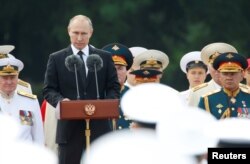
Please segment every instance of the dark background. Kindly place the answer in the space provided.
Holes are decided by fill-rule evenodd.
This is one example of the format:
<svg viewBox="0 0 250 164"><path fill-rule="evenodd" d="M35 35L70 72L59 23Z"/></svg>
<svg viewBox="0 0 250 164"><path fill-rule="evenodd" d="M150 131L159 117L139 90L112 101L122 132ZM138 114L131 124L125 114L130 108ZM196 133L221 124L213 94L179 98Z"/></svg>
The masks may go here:
<svg viewBox="0 0 250 164"><path fill-rule="evenodd" d="M20 78L31 83L34 94L38 95L41 103L42 98L41 93L43 85L44 75L49 54L65 47L69 45L69 38L67 32L67 27L69 19L75 15L82 14L89 16L92 20L94 27L94 33L91 40L91 44L98 48L102 48L105 45L112 42L118 42L127 45L128 47L137 46L141 46L150 49L157 49L166 53L170 59L170 63L164 73L162 82L173 87L178 90L184 90L188 88L188 83L186 79L185 74L181 72L179 65L180 58L186 53L191 51L200 50L206 45L213 42L225 42L231 44L236 47L240 54L248 57L250 44L250 1L244 0L174 0L69 0L43 0L39 1L33 0L0 0L0 23L0 45L13 44L16 48L10 53L23 61L25 65L24 70L20 73Z"/></svg>

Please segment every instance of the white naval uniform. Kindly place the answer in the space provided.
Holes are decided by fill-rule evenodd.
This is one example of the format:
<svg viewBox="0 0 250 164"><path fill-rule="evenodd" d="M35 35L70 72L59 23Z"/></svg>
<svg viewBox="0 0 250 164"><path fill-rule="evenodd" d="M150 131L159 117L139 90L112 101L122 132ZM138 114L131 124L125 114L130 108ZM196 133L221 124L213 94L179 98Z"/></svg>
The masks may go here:
<svg viewBox="0 0 250 164"><path fill-rule="evenodd" d="M20 79L18 79L18 83L17 88L18 91L22 91L27 92L32 94L32 89L30 83L24 81Z"/></svg>
<svg viewBox="0 0 250 164"><path fill-rule="evenodd" d="M41 116L40 107L39 103L35 95L32 95L28 93L15 90L14 94L13 95L8 97L2 93L0 95L0 110L5 114L7 114L16 119L21 126L20 133L20 139L22 140L34 142L38 144L44 144L44 138L43 125ZM27 118L24 120L29 120L27 121L23 121L20 116L23 116L22 119ZM24 112L21 111L25 111L26 114L19 114ZM27 113L31 113L31 117L29 114Z"/></svg>
<svg viewBox="0 0 250 164"><path fill-rule="evenodd" d="M219 86L213 79L209 81L209 82L201 84L191 89L188 100L188 104L191 106L193 106L198 107L198 106L201 96L203 96L203 95L213 91L221 88L220 84Z"/></svg>
<svg viewBox="0 0 250 164"><path fill-rule="evenodd" d="M188 105L189 99L189 95L192 90L191 91L191 87L190 89L183 91L180 92L180 95L184 100Z"/></svg>

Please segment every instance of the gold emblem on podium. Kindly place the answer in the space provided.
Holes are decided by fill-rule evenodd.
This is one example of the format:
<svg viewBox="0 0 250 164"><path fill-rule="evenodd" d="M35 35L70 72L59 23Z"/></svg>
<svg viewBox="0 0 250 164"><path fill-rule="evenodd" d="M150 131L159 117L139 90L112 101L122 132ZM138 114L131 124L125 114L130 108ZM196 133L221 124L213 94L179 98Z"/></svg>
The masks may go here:
<svg viewBox="0 0 250 164"><path fill-rule="evenodd" d="M90 116L94 114L95 112L95 106L92 104L89 104L85 105L85 113Z"/></svg>

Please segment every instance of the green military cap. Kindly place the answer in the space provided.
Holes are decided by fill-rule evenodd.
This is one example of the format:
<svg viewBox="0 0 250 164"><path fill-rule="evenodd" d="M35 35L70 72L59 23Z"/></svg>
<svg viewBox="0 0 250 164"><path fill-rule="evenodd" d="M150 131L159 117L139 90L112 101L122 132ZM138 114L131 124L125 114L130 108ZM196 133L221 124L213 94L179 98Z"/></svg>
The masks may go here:
<svg viewBox="0 0 250 164"><path fill-rule="evenodd" d="M126 48L126 46L119 43L112 43L110 44L109 44L103 47L102 49L107 51L111 53L112 54L112 58L115 64L118 65L122 65L126 66L127 71L132 66L133 62L133 56L131 52L127 46Z"/></svg>
<svg viewBox="0 0 250 164"><path fill-rule="evenodd" d="M220 42L216 42L218 43L213 43L209 44L202 49L201 52L201 57L202 61L206 64L213 63L214 59L219 55L222 53L228 52L232 52L237 53L237 50L231 45L226 43Z"/></svg>
<svg viewBox="0 0 250 164"><path fill-rule="evenodd" d="M237 53L228 52L226 53L221 54L217 57L216 57L213 63L213 68L221 72L239 72L246 69L248 66L248 64L246 58Z"/></svg>

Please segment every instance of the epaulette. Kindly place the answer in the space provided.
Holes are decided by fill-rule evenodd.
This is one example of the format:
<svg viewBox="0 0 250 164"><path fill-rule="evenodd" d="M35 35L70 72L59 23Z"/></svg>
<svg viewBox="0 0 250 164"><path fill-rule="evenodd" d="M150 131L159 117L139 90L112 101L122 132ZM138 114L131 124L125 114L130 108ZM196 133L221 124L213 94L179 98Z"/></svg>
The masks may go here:
<svg viewBox="0 0 250 164"><path fill-rule="evenodd" d="M221 89L216 89L214 90L209 92L201 96L201 97L205 98L203 97L209 96L213 94L221 91Z"/></svg>
<svg viewBox="0 0 250 164"><path fill-rule="evenodd" d="M250 93L250 87L244 84L240 83L239 86L242 91L248 93Z"/></svg>
<svg viewBox="0 0 250 164"><path fill-rule="evenodd" d="M37 96L29 93L28 92L20 91L20 90L16 92L19 94L19 95L27 97L33 99L37 99Z"/></svg>
<svg viewBox="0 0 250 164"><path fill-rule="evenodd" d="M24 81L20 79L18 79L18 84L23 86L27 88L31 87L30 86L30 84L29 83Z"/></svg>
<svg viewBox="0 0 250 164"><path fill-rule="evenodd" d="M207 86L208 86L208 83L204 83L202 84L201 84L192 88L193 93L194 92L198 90Z"/></svg>

